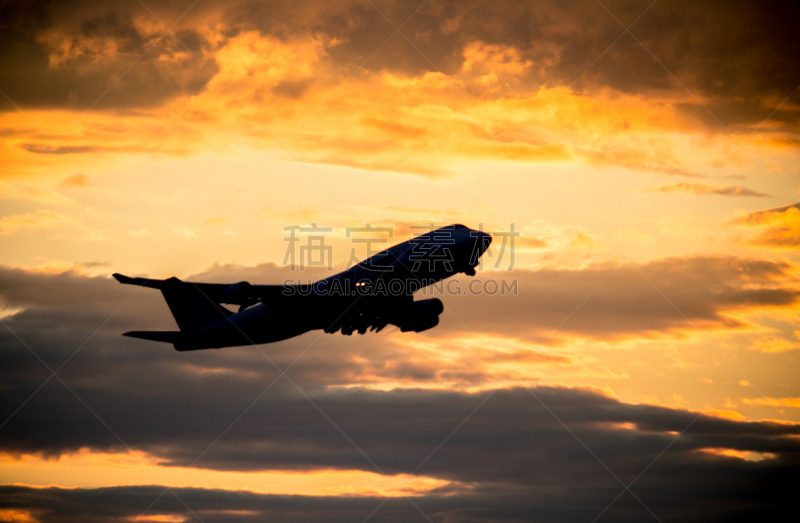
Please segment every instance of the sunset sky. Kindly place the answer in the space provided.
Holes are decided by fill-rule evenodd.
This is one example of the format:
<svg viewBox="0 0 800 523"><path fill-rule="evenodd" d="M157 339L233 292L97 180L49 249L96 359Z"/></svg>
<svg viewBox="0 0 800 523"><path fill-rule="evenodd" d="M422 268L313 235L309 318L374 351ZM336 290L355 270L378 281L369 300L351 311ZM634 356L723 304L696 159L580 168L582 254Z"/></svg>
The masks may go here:
<svg viewBox="0 0 800 523"><path fill-rule="evenodd" d="M564 1L388 1L137 0L88 2L44 0L0 4L0 521L112 523L126 521L646 521L732 519L777 511L800 467L800 39L800 6L791 2ZM354 337L313 332L271 345L178 353L171 346L120 337L123 331L177 328L159 292L119 285L110 274L260 284L329 276L324 266L297 271L287 265L287 226L324 227L334 272L368 253L352 227L391 227L384 247L405 241L421 226L456 223L497 235L476 279L515 282L516 295L444 295L440 326L420 334L394 329ZM501 234L513 229L521 234L503 249Z"/></svg>

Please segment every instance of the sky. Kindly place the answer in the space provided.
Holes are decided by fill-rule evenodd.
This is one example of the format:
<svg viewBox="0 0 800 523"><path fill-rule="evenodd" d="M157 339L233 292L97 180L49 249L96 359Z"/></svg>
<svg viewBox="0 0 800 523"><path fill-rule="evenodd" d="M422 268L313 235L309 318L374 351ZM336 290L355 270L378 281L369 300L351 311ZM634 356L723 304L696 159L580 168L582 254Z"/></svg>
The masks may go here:
<svg viewBox="0 0 800 523"><path fill-rule="evenodd" d="M0 522L434 521L439 522L744 520L780 514L792 495L800 460L800 202L800 8L796 3L584 0L548 2L166 0L0 2ZM461 274L437 294L446 305L438 327L418 334L393 329L352 337L315 331L275 344L180 353L168 345L121 337L128 330L173 330L175 324L159 292L117 284L111 274L225 283L272 284L325 277L429 227L457 223L492 233L495 239L474 279ZM300 248L321 241L330 248L316 259Z"/></svg>

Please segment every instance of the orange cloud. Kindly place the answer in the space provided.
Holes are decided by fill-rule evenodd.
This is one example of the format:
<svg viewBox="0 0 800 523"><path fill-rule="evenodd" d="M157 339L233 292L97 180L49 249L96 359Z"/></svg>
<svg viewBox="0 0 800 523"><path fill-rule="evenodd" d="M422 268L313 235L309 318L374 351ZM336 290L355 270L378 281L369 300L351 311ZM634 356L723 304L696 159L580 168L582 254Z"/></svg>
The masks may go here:
<svg viewBox="0 0 800 523"><path fill-rule="evenodd" d="M164 465L159 458L140 451L114 452L97 452L84 449L71 454L62 455L57 459L49 459L37 454L8 455L0 453L0 484L14 483L42 487L55 485L70 488L93 488L122 485L164 484L179 488L183 487L232 489L269 494L325 496L379 496L384 497L417 496L447 486L455 486L459 483L427 476L407 474L384 475L374 472L328 469L309 471L259 471L255 472L221 471L209 469Z"/></svg>
<svg viewBox="0 0 800 523"><path fill-rule="evenodd" d="M187 520L186 518L180 515L160 514L155 514L153 515L146 515L137 517L133 517L127 518L131 521L140 521L160 523L181 523Z"/></svg>
<svg viewBox="0 0 800 523"><path fill-rule="evenodd" d="M756 341L747 348L750 350L755 350L766 353L777 353L800 349L800 342L792 341L783 338L775 338L771 339L764 339Z"/></svg>
<svg viewBox="0 0 800 523"><path fill-rule="evenodd" d="M82 241L95 241L103 239L103 234L95 228L85 225L77 220L59 213L49 210L39 209L32 212L6 216L0 218L0 236L10 235L25 232L51 231L54 237Z"/></svg>
<svg viewBox="0 0 800 523"><path fill-rule="evenodd" d="M734 221L735 225L752 227L761 229L760 233L750 239L750 244L778 248L794 249L800 247L800 203L787 206L759 211L748 214Z"/></svg>
<svg viewBox="0 0 800 523"><path fill-rule="evenodd" d="M743 404L749 405L770 406L779 407L800 408L800 397L777 398L769 397L765 397L763 398L744 398L741 400Z"/></svg>
<svg viewBox="0 0 800 523"><path fill-rule="evenodd" d="M55 212L47 210L38 210L34 212L16 215L5 216L0 219L0 236L11 234L24 230L49 230L61 226L76 224L73 220Z"/></svg>
<svg viewBox="0 0 800 523"><path fill-rule="evenodd" d="M697 194L713 195L736 196L765 197L771 197L771 195L740 186L725 186L697 183L688 183L685 182L671 185L664 185L649 189L648 192L663 192L668 193L677 192L681 192Z"/></svg>
<svg viewBox="0 0 800 523"><path fill-rule="evenodd" d="M29 510L7 509L0 509L0 521L14 523L37 523L39 520L34 511Z"/></svg>
<svg viewBox="0 0 800 523"><path fill-rule="evenodd" d="M773 453L757 452L753 451L724 448L705 448L698 451L717 456L737 458L747 461L757 462L778 457Z"/></svg>
<svg viewBox="0 0 800 523"><path fill-rule="evenodd" d="M161 62L177 67L178 85L160 104L125 110L90 111L72 128L81 111L46 109L27 114L52 141L69 131L54 151L50 140L38 133L24 117L14 111L0 114L0 124L15 131L4 144L14 153L4 175L14 179L35 161L40 162L29 176L53 176L52 162L36 159L43 154L58 160L60 152L81 156L74 160L90 171L140 154L184 156L216 149L231 153L231 146L277 151L282 158L380 171L403 172L439 177L451 174L476 160L528 163L562 163L625 167L634 170L693 176L699 170L727 160L738 137L699 142L695 125L673 109L682 99L672 94L659 97L625 93L609 88L584 93L529 82L530 71L538 67L516 47L473 40L460 44L459 67L448 73L433 70L413 76L390 70L342 69L333 57L342 42L324 33L280 38L250 29L225 38L218 26L199 27L196 37L206 43L196 54L202 65L176 42L161 50ZM88 60L111 60L122 44L106 35L102 53L86 43L69 43L71 51L56 55L57 68ZM709 188L697 187L706 193L758 196L747 188ZM167 69L155 69L153 75L166 75ZM124 78L123 85L142 78ZM140 33L148 34L144 25L138 24ZM278 149L285 140L288 151Z"/></svg>
<svg viewBox="0 0 800 523"><path fill-rule="evenodd" d="M531 249L533 250L546 248L548 246L547 242L539 238L532 237L526 236L522 236L517 238L515 242L515 248L519 250L520 249Z"/></svg>
<svg viewBox="0 0 800 523"><path fill-rule="evenodd" d="M91 185L85 175L79 173L79 174L72 175L67 177L62 181L61 186L67 188L85 188Z"/></svg>

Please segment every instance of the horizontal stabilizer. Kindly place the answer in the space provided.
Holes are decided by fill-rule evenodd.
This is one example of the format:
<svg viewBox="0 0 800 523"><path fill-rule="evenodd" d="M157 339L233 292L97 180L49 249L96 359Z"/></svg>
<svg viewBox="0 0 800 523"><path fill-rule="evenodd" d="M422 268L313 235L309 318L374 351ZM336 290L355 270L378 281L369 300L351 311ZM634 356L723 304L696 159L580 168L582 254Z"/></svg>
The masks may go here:
<svg viewBox="0 0 800 523"><path fill-rule="evenodd" d="M174 343L179 342L182 338L182 333L178 331L130 331L122 334L125 336L142 339L170 343Z"/></svg>
<svg viewBox="0 0 800 523"><path fill-rule="evenodd" d="M113 276L116 280L123 284L142 286L151 288L162 289L167 282L181 282L176 278L172 278L168 280L164 280L150 279L138 277L130 277L117 273L113 274Z"/></svg>

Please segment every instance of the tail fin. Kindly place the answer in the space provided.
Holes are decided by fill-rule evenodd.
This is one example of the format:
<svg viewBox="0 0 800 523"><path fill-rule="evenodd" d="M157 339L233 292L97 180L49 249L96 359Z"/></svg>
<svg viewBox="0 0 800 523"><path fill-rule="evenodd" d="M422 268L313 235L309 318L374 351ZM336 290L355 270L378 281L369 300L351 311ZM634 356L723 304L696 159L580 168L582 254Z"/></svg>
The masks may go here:
<svg viewBox="0 0 800 523"><path fill-rule="evenodd" d="M182 281L176 278L170 278L164 282L161 291L181 331L191 331L232 315L232 312L213 301L194 284Z"/></svg>
<svg viewBox="0 0 800 523"><path fill-rule="evenodd" d="M234 314L208 296L199 285L189 282L184 282L175 277L164 280L154 280L142 278L132 278L119 274L113 274L114 278L123 284L138 285L161 290L164 297L181 331L191 331Z"/></svg>

